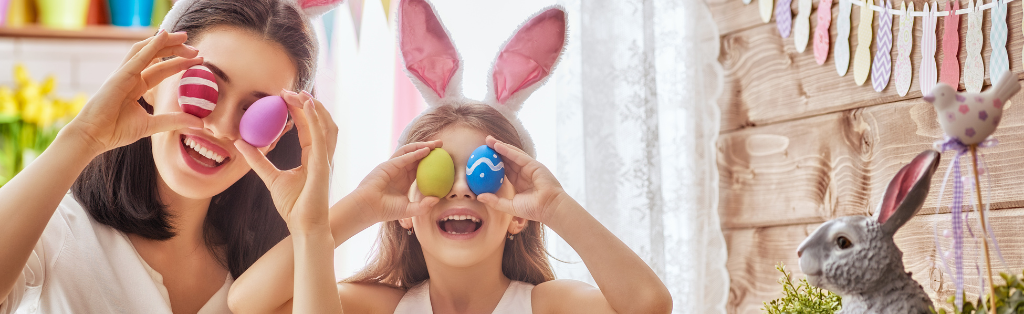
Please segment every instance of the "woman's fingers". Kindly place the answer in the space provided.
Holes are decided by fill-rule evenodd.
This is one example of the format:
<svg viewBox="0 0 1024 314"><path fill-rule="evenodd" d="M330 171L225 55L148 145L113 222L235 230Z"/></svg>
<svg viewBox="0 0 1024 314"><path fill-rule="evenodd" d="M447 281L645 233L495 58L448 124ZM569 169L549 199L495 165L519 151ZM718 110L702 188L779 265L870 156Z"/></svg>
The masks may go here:
<svg viewBox="0 0 1024 314"><path fill-rule="evenodd" d="M335 152L339 130L339 129L332 116L323 104L323 103L313 97L307 92L303 91L303 93L310 97L314 101L316 112L321 119L325 137L327 141L327 150L329 162L333 162L333 157Z"/></svg>
<svg viewBox="0 0 1024 314"><path fill-rule="evenodd" d="M251 167L264 182L267 187L271 188L279 175L280 175L280 170L279 170L257 149L243 140L239 139L234 142L236 149L240 152Z"/></svg>
<svg viewBox="0 0 1024 314"><path fill-rule="evenodd" d="M199 118L190 114L182 112L174 112L172 113L158 114L150 117L148 123L146 124L144 137L163 132L187 128L191 127L198 128L204 128L204 122Z"/></svg>
<svg viewBox="0 0 1024 314"><path fill-rule="evenodd" d="M146 91L154 87L167 78L196 65L202 64L204 60L201 56L194 58L176 58L154 64L142 71L142 76L143 84L136 85L130 96L140 95Z"/></svg>
<svg viewBox="0 0 1024 314"><path fill-rule="evenodd" d="M323 129L322 122L315 108L315 105L312 100L307 100L303 110L310 125L316 128L310 130L311 144L311 154L308 160L311 173L309 175L317 182L325 182L329 175L329 162L325 146L327 145Z"/></svg>
<svg viewBox="0 0 1024 314"><path fill-rule="evenodd" d="M301 159L304 165L308 158L309 148L311 148L310 123L304 111L306 110L300 102L297 106L290 104L287 107L297 130L300 147L302 148L302 155ZM288 97L293 101L298 100L292 92L286 92L282 98ZM288 103L290 99L286 99L286 103Z"/></svg>
<svg viewBox="0 0 1024 314"><path fill-rule="evenodd" d="M165 32L160 32L149 41L122 66L122 71L133 74L141 73L157 55L157 53L167 46L168 46L168 38L169 34ZM179 45L185 41L183 39L182 42L174 43L172 45Z"/></svg>

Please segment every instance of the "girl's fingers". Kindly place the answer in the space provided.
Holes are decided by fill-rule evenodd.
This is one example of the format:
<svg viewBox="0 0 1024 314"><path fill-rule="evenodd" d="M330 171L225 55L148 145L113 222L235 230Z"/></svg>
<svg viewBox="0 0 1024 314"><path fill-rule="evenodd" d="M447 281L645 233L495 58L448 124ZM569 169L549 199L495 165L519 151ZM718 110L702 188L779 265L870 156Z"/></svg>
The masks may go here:
<svg viewBox="0 0 1024 314"><path fill-rule="evenodd" d="M144 137L163 132L187 128L191 127L198 128L204 128L204 122L199 118L190 114L182 112L173 112L175 113L157 114L149 118L146 127Z"/></svg>
<svg viewBox="0 0 1024 314"><path fill-rule="evenodd" d="M143 70L142 75L143 82L142 86L137 86L133 92L133 93L140 89L144 92L157 85L165 79L189 68L196 65L202 64L204 60L201 56L196 58L177 58L157 63Z"/></svg>
<svg viewBox="0 0 1024 314"><path fill-rule="evenodd" d="M405 216L408 217L417 216L427 212L440 202L440 198L433 196L424 197L420 202L415 203L410 201L407 206Z"/></svg>
<svg viewBox="0 0 1024 314"><path fill-rule="evenodd" d="M423 147L418 150L410 152L398 157L393 158L381 165L381 169L391 178L397 178L402 174L401 171L405 171L405 168L417 162L428 155L430 151L427 147Z"/></svg>
<svg viewBox="0 0 1024 314"><path fill-rule="evenodd" d="M488 145L501 155L515 164L521 167L526 165L532 161L534 161L534 159L523 151L516 147L498 140L492 136L488 135L485 141Z"/></svg>
<svg viewBox="0 0 1024 314"><path fill-rule="evenodd" d="M416 151L425 147L431 148L432 149L441 147L443 144L441 140L433 140L435 141L421 142L417 142L411 143L404 145L397 150L391 157L392 159L409 153L410 152Z"/></svg>
<svg viewBox="0 0 1024 314"><path fill-rule="evenodd" d="M507 199L498 197L492 193L485 193L477 196L477 200L483 203L489 209L499 210L499 211L514 215L512 206L513 204L511 199Z"/></svg>
<svg viewBox="0 0 1024 314"><path fill-rule="evenodd" d="M259 150L243 140L239 139L234 142L236 149L240 152L251 167L264 182L268 188L272 187L274 182L281 171L278 169Z"/></svg>

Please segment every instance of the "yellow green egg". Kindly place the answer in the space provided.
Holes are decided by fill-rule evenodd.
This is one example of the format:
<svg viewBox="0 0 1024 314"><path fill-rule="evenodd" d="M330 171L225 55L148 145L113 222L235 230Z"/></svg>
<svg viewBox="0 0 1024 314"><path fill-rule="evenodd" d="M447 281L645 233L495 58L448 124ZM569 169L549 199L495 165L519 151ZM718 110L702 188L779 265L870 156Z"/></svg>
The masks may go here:
<svg viewBox="0 0 1024 314"><path fill-rule="evenodd" d="M450 155L444 150L440 148L435 148L426 157L421 160L418 166L416 176L418 189L424 196L435 196L441 198L445 197L450 191L454 183L455 170L454 163Z"/></svg>

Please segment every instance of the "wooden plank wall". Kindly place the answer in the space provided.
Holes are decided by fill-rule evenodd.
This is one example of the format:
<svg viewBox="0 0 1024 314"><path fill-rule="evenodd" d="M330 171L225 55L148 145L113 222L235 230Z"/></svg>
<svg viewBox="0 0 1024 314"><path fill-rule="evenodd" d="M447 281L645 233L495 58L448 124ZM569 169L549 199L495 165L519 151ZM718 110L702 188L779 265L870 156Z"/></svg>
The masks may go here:
<svg viewBox="0 0 1024 314"><path fill-rule="evenodd" d="M756 2L744 6L741 0L707 0L722 37L719 60L725 70L725 91L719 102L722 113L722 127L718 143L720 179L720 216L728 247L730 280L729 313L761 313L762 302L782 296L774 265L781 260L801 278L795 250L799 243L822 222L839 216L872 214L887 184L896 171L943 136L931 106L920 99L918 73L922 19L916 18L913 56L914 80L909 94L902 98L896 93L893 79L882 93L874 92L869 82L857 87L851 69L846 76L837 76L832 53L824 65L816 65L810 45L804 53L796 53L792 38L781 39L774 23L761 23ZM1024 202L1024 104L1024 92L1014 98L996 135L1000 145L984 150L992 182L993 223L1009 268L1019 273L1024 264ZM948 208L936 209L937 195L950 155L945 155L924 210L895 236L903 252L905 265L939 305L945 306L945 299L952 294L951 280L936 268L933 223L949 221ZM1008 49L1012 71L1023 77L1022 0L1008 4ZM859 8L854 5L850 41L851 51L856 49ZM985 11L983 56L987 67L989 54L988 33L990 11ZM962 69L965 56L966 17L960 20L961 41L959 54ZM838 1L834 1L831 42L835 43ZM938 47L942 46L943 23L941 17L937 26ZM811 15L811 31L815 30L818 0L813 0L815 8ZM894 18L893 35L899 34L899 20ZM926 2L913 0L915 8L921 9ZM937 64L943 52L937 51ZM898 53L892 48L893 61ZM899 0L892 7L899 8Z"/></svg>

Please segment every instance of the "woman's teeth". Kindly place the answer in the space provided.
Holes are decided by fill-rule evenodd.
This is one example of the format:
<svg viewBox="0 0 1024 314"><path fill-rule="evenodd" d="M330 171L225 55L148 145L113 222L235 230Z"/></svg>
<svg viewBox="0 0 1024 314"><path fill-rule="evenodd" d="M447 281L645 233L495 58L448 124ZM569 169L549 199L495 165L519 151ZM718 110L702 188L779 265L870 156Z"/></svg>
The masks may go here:
<svg viewBox="0 0 1024 314"><path fill-rule="evenodd" d="M222 156L206 148L201 146L198 142L195 141L190 138L186 138L183 143L201 155L218 163L224 162L225 157Z"/></svg>
<svg viewBox="0 0 1024 314"><path fill-rule="evenodd" d="M472 216L468 215L451 215L449 216L441 219L441 223L442 222L449 220L470 220L473 222L480 222L480 220Z"/></svg>

